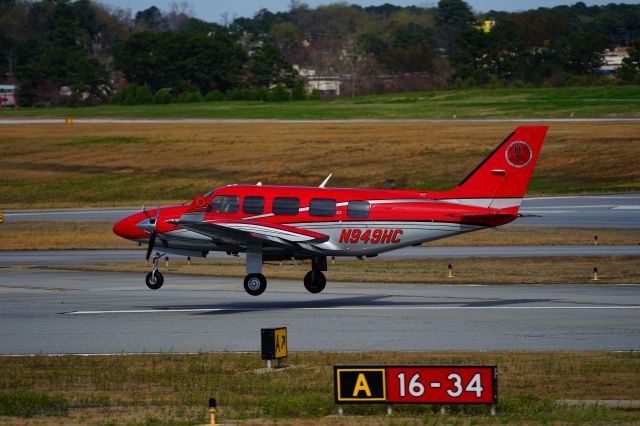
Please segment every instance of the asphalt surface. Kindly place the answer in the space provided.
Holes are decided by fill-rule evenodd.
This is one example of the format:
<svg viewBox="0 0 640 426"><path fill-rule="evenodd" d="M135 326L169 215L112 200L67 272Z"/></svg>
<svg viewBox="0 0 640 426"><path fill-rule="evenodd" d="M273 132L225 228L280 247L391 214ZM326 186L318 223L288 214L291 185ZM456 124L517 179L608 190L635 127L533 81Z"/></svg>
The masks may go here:
<svg viewBox="0 0 640 426"><path fill-rule="evenodd" d="M519 225L581 227L636 228L640 227L640 194L634 193L627 194L594 196L580 196L529 198L524 200L520 212L528 216L517 219L514 224ZM57 209L5 210L5 221L92 221L96 220L116 222L122 218L140 211L142 207L121 207L117 208Z"/></svg>
<svg viewBox="0 0 640 426"><path fill-rule="evenodd" d="M43 269L0 269L0 354L121 353L224 351L259 351L261 327L287 326L290 351L363 351L386 350L412 351L479 350L622 350L640 350L640 285L521 285L495 286L329 283L324 293L311 295L296 281L271 280L266 293L256 298L243 292L240 279L201 277L171 276L162 289L155 291L146 289L140 274L44 270Z"/></svg>
<svg viewBox="0 0 640 426"><path fill-rule="evenodd" d="M473 257L536 257L549 256L553 257L562 256L610 256L614 255L625 256L640 256L640 245L604 245L590 246L474 246L452 247L409 247L381 254L377 259L457 259ZM0 266L21 266L90 265L94 264L140 262L144 260L145 250L51 250L17 251L0 251ZM239 259L220 252L210 252L206 259L193 259L194 262L204 262L214 260L235 260ZM244 254L240 254L238 258L244 260ZM184 261L184 256L178 258Z"/></svg>

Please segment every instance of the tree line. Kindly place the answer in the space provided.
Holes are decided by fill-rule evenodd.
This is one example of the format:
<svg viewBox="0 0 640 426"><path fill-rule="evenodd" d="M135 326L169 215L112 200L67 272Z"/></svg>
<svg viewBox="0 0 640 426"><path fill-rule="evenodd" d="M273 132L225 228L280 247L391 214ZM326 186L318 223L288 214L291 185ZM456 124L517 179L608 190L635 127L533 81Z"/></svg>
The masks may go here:
<svg viewBox="0 0 640 426"><path fill-rule="evenodd" d="M280 101L307 97L300 76L292 64L324 76L340 76L347 95L454 87L628 83L640 83L640 5L613 4L587 7L584 3L512 13L492 11L476 15L464 0L440 0L435 7L381 5L366 7L339 3L313 8L294 0L286 12L273 13L263 8L251 18L238 18L218 24L193 18L186 3L174 3L167 12L154 6L134 14L89 0L0 0L0 80L18 83L20 105L92 104L110 101L126 104L211 101L232 99ZM604 77L598 73L605 49L617 46L630 46L629 56L615 75ZM494 21L494 26L481 29L482 21Z"/></svg>

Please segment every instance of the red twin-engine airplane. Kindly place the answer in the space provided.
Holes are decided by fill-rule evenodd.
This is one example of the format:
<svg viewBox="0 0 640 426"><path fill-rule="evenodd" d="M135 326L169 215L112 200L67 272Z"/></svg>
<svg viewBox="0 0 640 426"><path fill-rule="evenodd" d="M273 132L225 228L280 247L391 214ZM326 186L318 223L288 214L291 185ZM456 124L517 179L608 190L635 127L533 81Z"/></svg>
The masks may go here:
<svg viewBox="0 0 640 426"><path fill-rule="evenodd" d="M311 293L320 293L326 286L327 256L343 256L372 257L384 252L459 234L502 225L515 220L547 131L548 126L523 126L517 128L473 171L456 187L448 191L427 191L325 188L328 179L318 187L293 187L254 185L231 185L215 189L204 195L195 197L191 204L160 208L132 215L115 224L114 231L119 236L148 245L147 260L155 250L152 270L146 277L147 286L152 289L159 289L165 280L158 270L159 259L169 253L203 258L212 250L234 255L246 251L246 273L244 288L251 295L261 295L268 286L262 271L263 260L311 259L311 269L304 278L304 286Z"/></svg>

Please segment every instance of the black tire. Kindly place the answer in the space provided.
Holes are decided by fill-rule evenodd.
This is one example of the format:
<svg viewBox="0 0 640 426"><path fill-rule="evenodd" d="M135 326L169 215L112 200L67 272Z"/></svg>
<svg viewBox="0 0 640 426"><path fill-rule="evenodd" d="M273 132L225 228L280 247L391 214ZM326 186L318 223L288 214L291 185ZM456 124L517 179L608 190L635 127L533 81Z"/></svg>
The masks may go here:
<svg viewBox="0 0 640 426"><path fill-rule="evenodd" d="M244 288L246 292L250 295L255 296L261 295L265 291L267 287L267 281L264 275L257 273L252 273L245 276L244 282Z"/></svg>
<svg viewBox="0 0 640 426"><path fill-rule="evenodd" d="M304 285L306 290L314 294L322 292L326 286L326 278L324 274L320 271L309 271L304 278Z"/></svg>
<svg viewBox="0 0 640 426"><path fill-rule="evenodd" d="M146 284L150 289L155 290L161 288L164 282L164 280L163 276L159 271L155 271L155 272L152 276L152 272L149 272L146 277Z"/></svg>

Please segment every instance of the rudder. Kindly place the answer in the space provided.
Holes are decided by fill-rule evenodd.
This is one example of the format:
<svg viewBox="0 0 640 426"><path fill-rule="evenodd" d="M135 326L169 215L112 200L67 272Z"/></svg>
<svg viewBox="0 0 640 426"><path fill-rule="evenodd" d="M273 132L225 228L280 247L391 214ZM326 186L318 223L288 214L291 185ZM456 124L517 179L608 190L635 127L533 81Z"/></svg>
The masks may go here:
<svg viewBox="0 0 640 426"><path fill-rule="evenodd" d="M515 129L503 142L456 187L449 191L441 193L440 199L446 199L460 203L485 207L500 208L514 207L519 206L524 195L547 132L549 126L520 126Z"/></svg>

